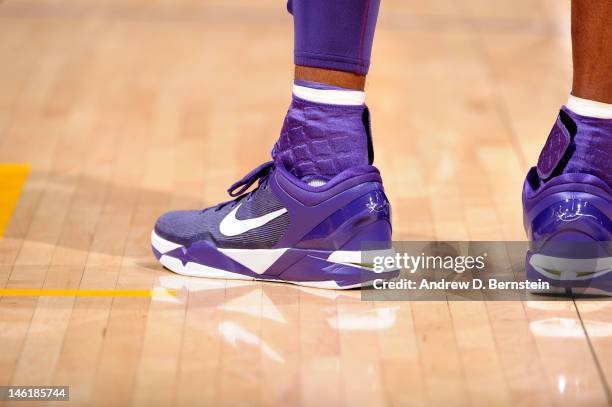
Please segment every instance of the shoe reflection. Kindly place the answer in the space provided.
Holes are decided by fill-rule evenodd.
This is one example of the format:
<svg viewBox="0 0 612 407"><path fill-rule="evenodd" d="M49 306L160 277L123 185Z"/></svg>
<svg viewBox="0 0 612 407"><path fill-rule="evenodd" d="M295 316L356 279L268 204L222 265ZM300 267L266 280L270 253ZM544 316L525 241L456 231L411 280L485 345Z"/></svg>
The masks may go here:
<svg viewBox="0 0 612 407"><path fill-rule="evenodd" d="M612 323L603 322L588 320L581 321L575 318L566 318L554 317L541 320L537 320L530 323L530 329L533 334L537 336L564 338L584 338L586 331L590 337L605 337L612 336Z"/></svg>
<svg viewBox="0 0 612 407"><path fill-rule="evenodd" d="M224 321L219 324L218 329L221 336L230 344L235 348L239 348L241 343L242 343L260 348L264 355L265 355L275 362L283 364L286 360L267 343L259 338L258 336L244 328L235 322L231 321Z"/></svg>
<svg viewBox="0 0 612 407"><path fill-rule="evenodd" d="M285 356L281 350L283 338L270 337L265 340L260 336L261 321L296 329L311 329L315 326L322 336L325 330L338 331L382 331L394 326L400 305L363 306L360 291L336 291L282 284L259 282L205 279L201 279L176 275L165 275L159 277L156 290L176 290L176 297L161 297L152 299L156 301L206 308L209 310L214 309L219 318L216 331L202 332L211 336L218 335L234 349L253 347L259 348L264 356L281 365L285 362ZM338 311L338 304L342 304L342 311ZM275 346L273 342L279 342L280 346Z"/></svg>

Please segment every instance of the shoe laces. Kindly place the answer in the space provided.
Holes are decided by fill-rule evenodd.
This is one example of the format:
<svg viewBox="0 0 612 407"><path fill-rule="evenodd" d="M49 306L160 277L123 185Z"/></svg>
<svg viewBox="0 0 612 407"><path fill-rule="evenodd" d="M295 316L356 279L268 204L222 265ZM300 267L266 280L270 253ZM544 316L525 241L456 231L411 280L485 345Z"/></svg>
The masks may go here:
<svg viewBox="0 0 612 407"><path fill-rule="evenodd" d="M241 179L230 186L227 191L230 196L236 198L234 199L220 203L213 207L215 211L218 211L229 204L235 205L235 204L244 199L250 201L257 191L261 188L267 188L269 177L273 171L274 167L274 161L269 161L258 166L247 174ZM259 181L257 187L251 191L245 194L245 192L257 181Z"/></svg>

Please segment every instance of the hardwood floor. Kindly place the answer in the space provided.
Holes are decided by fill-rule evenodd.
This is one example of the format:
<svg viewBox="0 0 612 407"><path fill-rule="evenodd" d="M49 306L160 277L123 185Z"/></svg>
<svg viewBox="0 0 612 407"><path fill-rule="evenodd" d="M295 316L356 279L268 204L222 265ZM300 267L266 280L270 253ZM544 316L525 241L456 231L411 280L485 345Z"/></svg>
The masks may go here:
<svg viewBox="0 0 612 407"><path fill-rule="evenodd" d="M80 405L448 405L609 405L612 380L612 314L609 302L518 302L363 302L358 292L337 292L265 283L196 279L171 274L158 266L149 248L149 233L157 216L168 209L205 207L226 199L225 188L269 156L289 101L292 69L292 25L282 1L160 0L5 0L0 3L0 164L26 164L30 171L0 243L0 288L176 290L176 297L107 297L5 296L0 298L0 385L70 385L71 404ZM395 240L524 240L519 191L528 166L533 165L560 105L565 102L570 84L569 2L546 0L383 0L367 90L372 113L376 156L393 209Z"/></svg>

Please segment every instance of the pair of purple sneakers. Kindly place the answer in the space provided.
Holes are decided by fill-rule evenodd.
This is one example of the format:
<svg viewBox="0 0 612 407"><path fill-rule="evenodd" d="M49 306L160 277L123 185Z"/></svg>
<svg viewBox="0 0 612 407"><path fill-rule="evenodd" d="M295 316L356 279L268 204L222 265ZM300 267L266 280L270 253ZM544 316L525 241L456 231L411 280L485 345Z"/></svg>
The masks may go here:
<svg viewBox="0 0 612 407"><path fill-rule="evenodd" d="M296 177L278 159L261 165L231 187L227 192L236 199L202 210L168 212L159 218L152 233L152 244L155 257L167 268L182 275L236 279L251 279L288 282L308 286L339 289L358 287L380 278L386 279L398 275L394 270L378 272L364 262L364 245L377 241L377 249L391 250L390 208L378 169L372 166L373 158L368 124L364 120L369 150L368 164L355 166L345 170L321 185L312 185ZM523 192L524 220L531 246L526 262L528 279L549 281L553 286L594 288L612 292L612 269L610 245L612 238L612 127L608 121L579 116L563 107L536 165L528 172ZM250 192L246 192L256 181L258 186Z"/></svg>

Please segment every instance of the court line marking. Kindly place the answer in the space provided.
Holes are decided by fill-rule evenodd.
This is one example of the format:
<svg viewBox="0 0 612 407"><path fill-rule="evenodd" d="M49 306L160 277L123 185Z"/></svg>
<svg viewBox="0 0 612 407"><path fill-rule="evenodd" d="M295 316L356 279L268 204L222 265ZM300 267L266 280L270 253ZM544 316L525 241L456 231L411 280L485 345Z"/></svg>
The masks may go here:
<svg viewBox="0 0 612 407"><path fill-rule="evenodd" d="M36 297L44 296L51 297L140 297L161 298L176 297L176 290L160 288L148 289L14 289L6 288L0 290L0 296L15 297L29 296Z"/></svg>
<svg viewBox="0 0 612 407"><path fill-rule="evenodd" d="M27 177L30 171L30 167L28 164L6 163L0 165L0 190L3 194L0 194L0 238L2 238L11 217L16 207L19 198Z"/></svg>

